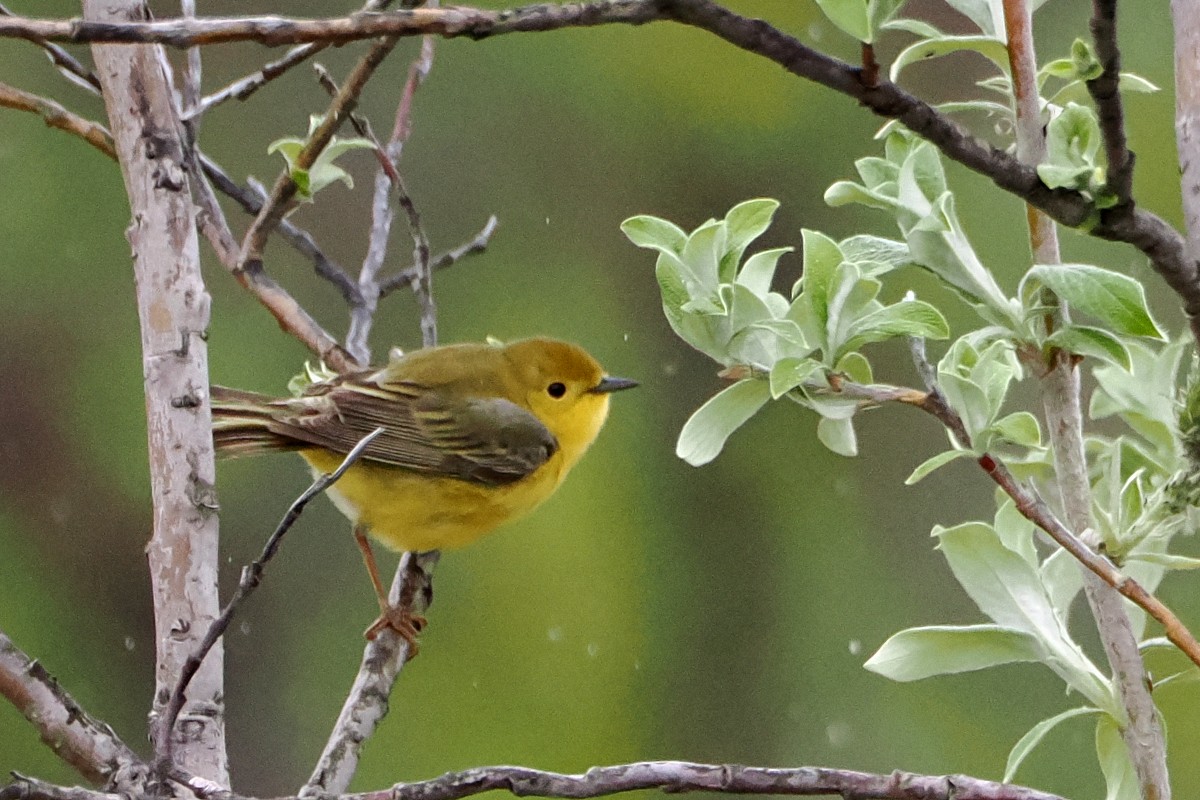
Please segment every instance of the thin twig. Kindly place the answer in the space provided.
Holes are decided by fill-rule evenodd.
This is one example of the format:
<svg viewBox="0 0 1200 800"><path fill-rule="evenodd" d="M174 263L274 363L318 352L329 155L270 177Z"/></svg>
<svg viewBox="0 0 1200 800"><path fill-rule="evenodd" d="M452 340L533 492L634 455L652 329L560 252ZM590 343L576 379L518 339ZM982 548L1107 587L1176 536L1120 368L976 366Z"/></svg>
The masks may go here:
<svg viewBox="0 0 1200 800"><path fill-rule="evenodd" d="M82 139L110 158L117 159L111 135L102 125L77 115L67 110L55 101L0 83L0 106L33 113L41 117L47 126L72 134Z"/></svg>
<svg viewBox="0 0 1200 800"><path fill-rule="evenodd" d="M186 59L182 85L181 98L182 102L181 119L188 133L194 148L200 125L199 117L195 112L201 99L202 75L201 47L193 46L186 50ZM195 0L181 0L181 14L183 18L194 19L196 15Z"/></svg>
<svg viewBox="0 0 1200 800"><path fill-rule="evenodd" d="M348 118L356 131L373 143L379 164L374 184L371 225L368 248L360 273L358 284L362 302L351 307L351 323L347 338L347 348L360 362L370 361L369 335L381 293L378 278L386 256L394 209L390 201L389 187L395 191L398 204L405 210L414 244L414 259L418 267L418 279L411 285L421 305L421 324L424 346L436 345L436 310L433 299L428 239L413 201L396 165L411 130L411 109L415 94L431 70L434 51L434 39L426 35L417 59L411 64L396 115L391 136L386 147L382 145L365 119L353 114ZM334 96L338 92L336 84L323 67L315 65L322 86Z"/></svg>
<svg viewBox="0 0 1200 800"><path fill-rule="evenodd" d="M336 470L318 477L291 505L267 541L260 556L243 569L237 590L209 627L197 648L184 663L172 694L161 714L155 729L156 751L159 755L158 769L168 777L171 769L171 733L185 701L188 685L209 652L226 630L234 614L243 602L260 584L266 565L277 552L283 537L299 517L308 503L335 483L361 456L371 441L385 431L381 426L364 437L348 453Z"/></svg>
<svg viewBox="0 0 1200 800"><path fill-rule="evenodd" d="M485 250L498 224L497 216L491 215L484 226L472 239L458 247L440 254L430 260L430 268L436 271L448 267L465 257ZM401 287L407 286L411 288L418 279L420 267L412 265L384 279L380 284L380 296L384 297Z"/></svg>
<svg viewBox="0 0 1200 800"><path fill-rule="evenodd" d="M34 39L33 43L42 49L47 55L51 61L69 81L99 96L102 92L98 77L67 51L58 45L41 40ZM0 2L0 15L10 17L17 16Z"/></svg>
<svg viewBox="0 0 1200 800"><path fill-rule="evenodd" d="M310 233L284 218L278 226L279 233L294 249L313 263L316 274L334 285L340 292L347 303L357 302L358 288L343 267L324 253ZM217 189L234 200L248 214L257 215L261 210L266 198L266 191L257 181L249 180L247 189L234 180L214 161L203 153L199 153L199 158L205 174Z"/></svg>
<svg viewBox="0 0 1200 800"><path fill-rule="evenodd" d="M204 97L189 116L202 114L214 107L230 99L245 100L255 92L266 84L329 47L329 42L311 42L291 49L281 58L266 64L259 70L232 82L223 88ZM363 12L385 10L392 0L368 0L362 8Z"/></svg>
<svg viewBox="0 0 1200 800"><path fill-rule="evenodd" d="M1134 156L1128 147L1124 121L1123 104L1119 89L1121 64L1119 47L1117 43L1116 0L1093 0L1093 13L1090 23L1096 54L1103 69L1101 75L1087 82L1087 87L1096 106L1108 164L1107 186L1116 196L1119 204L1133 203L1132 192Z"/></svg>
<svg viewBox="0 0 1200 800"><path fill-rule="evenodd" d="M398 41L394 36L375 42L370 50L356 65L336 98L332 102L323 119L295 159L293 167L297 169L309 169L331 140L336 131L352 111L357 99L367 82ZM253 276L264 275L263 252L267 238L290 207L298 189L288 170L283 169L269 197L244 236L238 261L233 274L241 280ZM332 368L346 372L358 363L334 340L325 334L326 339L320 343L319 353ZM325 350L329 351L330 357L326 357Z"/></svg>
<svg viewBox="0 0 1200 800"><path fill-rule="evenodd" d="M42 740L63 760L91 782L128 788L136 775L146 771L143 762L117 735L108 724L91 716L49 673L41 663L31 658L18 648L9 637L0 630L0 695L6 699L34 726Z"/></svg>

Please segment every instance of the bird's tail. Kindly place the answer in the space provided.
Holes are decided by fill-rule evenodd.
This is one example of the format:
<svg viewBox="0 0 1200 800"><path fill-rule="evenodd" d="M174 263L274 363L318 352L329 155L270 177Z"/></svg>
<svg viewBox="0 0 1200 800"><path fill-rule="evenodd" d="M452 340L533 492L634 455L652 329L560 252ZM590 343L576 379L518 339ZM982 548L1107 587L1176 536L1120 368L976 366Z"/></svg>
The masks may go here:
<svg viewBox="0 0 1200 800"><path fill-rule="evenodd" d="M303 443L280 432L277 417L284 409L284 403L268 395L213 385L211 391L213 422L213 441L218 457L237 457L275 452L294 451L305 447Z"/></svg>

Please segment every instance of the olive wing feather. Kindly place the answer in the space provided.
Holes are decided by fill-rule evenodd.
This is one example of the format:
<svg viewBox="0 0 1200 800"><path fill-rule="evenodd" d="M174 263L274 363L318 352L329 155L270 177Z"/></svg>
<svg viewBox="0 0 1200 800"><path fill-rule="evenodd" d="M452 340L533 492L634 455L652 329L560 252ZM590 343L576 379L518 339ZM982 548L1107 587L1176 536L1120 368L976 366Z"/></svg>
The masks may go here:
<svg viewBox="0 0 1200 800"><path fill-rule="evenodd" d="M308 400L310 412L287 420L294 436L339 452L348 452L363 437L380 426L385 431L370 443L364 452L363 459L487 485L501 485L524 478L546 462L559 447L553 435L533 414L505 398L457 398L407 382L373 383L343 382Z"/></svg>

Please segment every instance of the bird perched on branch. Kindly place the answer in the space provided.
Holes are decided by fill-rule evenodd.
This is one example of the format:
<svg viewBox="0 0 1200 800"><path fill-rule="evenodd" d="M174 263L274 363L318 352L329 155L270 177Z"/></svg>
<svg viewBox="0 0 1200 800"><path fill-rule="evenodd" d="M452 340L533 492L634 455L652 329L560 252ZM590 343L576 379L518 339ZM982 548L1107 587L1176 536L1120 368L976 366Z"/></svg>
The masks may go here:
<svg viewBox="0 0 1200 800"><path fill-rule="evenodd" d="M381 617L365 632L369 639L391 626L416 650L415 639L425 621L403 605L390 605L367 538L368 532L394 550L421 551L459 547L528 512L550 496L594 440L607 416L610 393L636 386L636 381L607 376L597 361L577 345L548 338L531 338L506 344L472 343L437 346L397 356L381 369L354 372L311 383L297 397L283 398L212 386L213 434L217 455L234 457L284 451L298 452L317 474L335 471L352 447L377 428L384 428L328 492L336 506L350 519L381 607Z"/></svg>

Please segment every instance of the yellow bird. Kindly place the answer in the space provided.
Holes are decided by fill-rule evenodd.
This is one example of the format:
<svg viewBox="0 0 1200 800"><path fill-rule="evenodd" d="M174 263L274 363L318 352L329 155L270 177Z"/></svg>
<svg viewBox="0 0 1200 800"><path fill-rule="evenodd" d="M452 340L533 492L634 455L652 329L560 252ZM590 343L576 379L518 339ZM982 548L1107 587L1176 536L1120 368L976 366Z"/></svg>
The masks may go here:
<svg viewBox="0 0 1200 800"><path fill-rule="evenodd" d="M351 521L380 604L381 616L367 631L368 638L391 626L412 645L425 620L389 603L365 534L370 533L394 550L424 551L465 546L503 523L528 513L550 496L595 439L607 416L610 393L638 385L634 380L607 376L595 359L577 345L548 338L531 338L502 345L466 343L427 348L395 357L384 368L346 374L310 385L299 397L277 399L267 395L212 386L213 434L217 455L233 457L280 451L297 451L318 474L332 472L359 441L378 427L384 428L327 494Z"/></svg>

